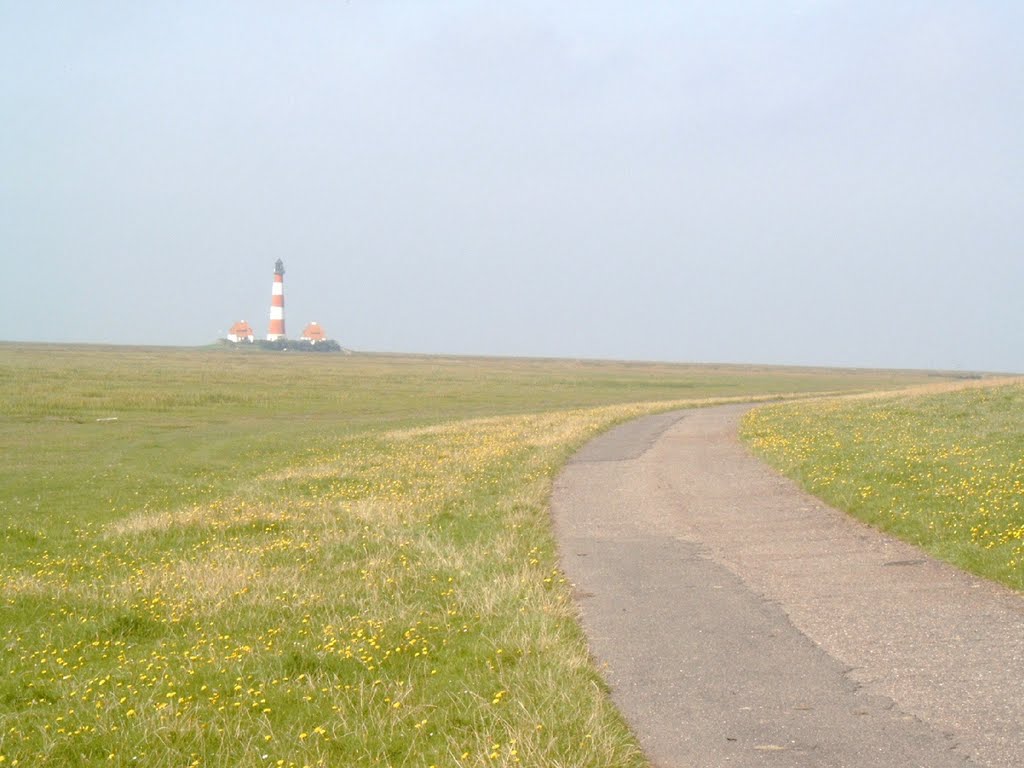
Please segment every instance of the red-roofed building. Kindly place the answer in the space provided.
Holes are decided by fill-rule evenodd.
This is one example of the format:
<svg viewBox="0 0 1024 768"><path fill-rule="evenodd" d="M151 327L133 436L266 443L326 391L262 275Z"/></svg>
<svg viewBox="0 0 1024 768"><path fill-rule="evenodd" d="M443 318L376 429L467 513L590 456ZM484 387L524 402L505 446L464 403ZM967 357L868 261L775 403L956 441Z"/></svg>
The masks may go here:
<svg viewBox="0 0 1024 768"><path fill-rule="evenodd" d="M326 334L321 326L317 322L313 321L306 326L302 333L301 340L308 341L314 344L327 340Z"/></svg>
<svg viewBox="0 0 1024 768"><path fill-rule="evenodd" d="M234 324L230 329L227 337L229 341L237 343L245 341L253 343L255 339L254 330L246 321L242 320Z"/></svg>

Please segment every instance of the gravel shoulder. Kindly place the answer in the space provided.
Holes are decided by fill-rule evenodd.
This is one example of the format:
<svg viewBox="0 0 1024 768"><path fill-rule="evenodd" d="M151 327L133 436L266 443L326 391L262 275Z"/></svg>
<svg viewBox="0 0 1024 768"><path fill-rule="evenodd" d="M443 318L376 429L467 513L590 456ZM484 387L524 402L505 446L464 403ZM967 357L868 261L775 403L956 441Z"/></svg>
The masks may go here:
<svg viewBox="0 0 1024 768"><path fill-rule="evenodd" d="M564 569L573 584L594 657L603 667L614 698L655 766L1022 766L1024 756L1024 596L963 573L830 508L749 455L736 436L739 418L749 406L728 406L649 416L614 429L581 449L556 481L551 505Z"/></svg>

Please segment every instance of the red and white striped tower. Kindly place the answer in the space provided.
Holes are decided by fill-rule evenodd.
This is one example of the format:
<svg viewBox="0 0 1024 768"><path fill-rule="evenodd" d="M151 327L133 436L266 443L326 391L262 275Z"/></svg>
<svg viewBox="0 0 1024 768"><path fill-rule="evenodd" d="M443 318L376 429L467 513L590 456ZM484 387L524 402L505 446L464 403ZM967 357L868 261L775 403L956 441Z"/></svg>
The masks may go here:
<svg viewBox="0 0 1024 768"><path fill-rule="evenodd" d="M285 338L284 305L283 277L284 271L282 259L278 259L275 266L274 280L272 288L272 293L269 324L267 336L267 341L275 341Z"/></svg>

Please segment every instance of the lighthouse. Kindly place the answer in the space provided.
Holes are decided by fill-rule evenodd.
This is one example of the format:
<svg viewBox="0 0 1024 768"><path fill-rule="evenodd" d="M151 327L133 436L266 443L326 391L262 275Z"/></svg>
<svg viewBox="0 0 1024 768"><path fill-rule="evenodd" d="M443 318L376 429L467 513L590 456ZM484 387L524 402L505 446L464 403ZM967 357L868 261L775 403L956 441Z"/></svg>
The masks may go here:
<svg viewBox="0 0 1024 768"><path fill-rule="evenodd" d="M276 341L285 338L284 305L283 277L284 273L283 261L279 258L276 262L273 282L267 341Z"/></svg>

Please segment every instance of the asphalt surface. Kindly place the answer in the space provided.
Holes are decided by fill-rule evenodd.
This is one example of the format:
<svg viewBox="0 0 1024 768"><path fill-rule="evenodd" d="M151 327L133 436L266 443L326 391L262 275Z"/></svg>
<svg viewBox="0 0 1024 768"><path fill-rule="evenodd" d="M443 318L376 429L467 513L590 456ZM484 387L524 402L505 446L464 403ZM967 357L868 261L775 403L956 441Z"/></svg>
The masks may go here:
<svg viewBox="0 0 1024 768"><path fill-rule="evenodd" d="M564 569L576 590L583 624L616 703L633 728L652 764L661 768L716 766L797 766L864 767L1024 766L1024 596L965 574L853 520L808 495L748 454L735 434L746 405L654 415L622 426L585 445L556 481L551 505Z"/></svg>

